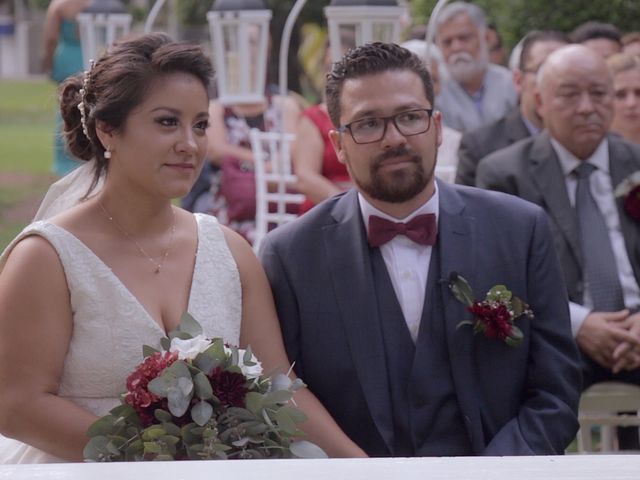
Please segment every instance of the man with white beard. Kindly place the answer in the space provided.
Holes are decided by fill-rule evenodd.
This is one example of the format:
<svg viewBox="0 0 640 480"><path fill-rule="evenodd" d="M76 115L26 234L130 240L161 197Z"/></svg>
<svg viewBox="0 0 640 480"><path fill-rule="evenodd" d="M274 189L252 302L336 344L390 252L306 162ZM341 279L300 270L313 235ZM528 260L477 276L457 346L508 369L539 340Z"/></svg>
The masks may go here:
<svg viewBox="0 0 640 480"><path fill-rule="evenodd" d="M512 75L506 68L496 65L490 64L487 42L487 23L485 14L478 6L464 2L454 2L444 7L435 24L437 42L445 59L450 78L443 84L441 93L436 99L436 106L443 114L443 122L448 126L462 132L472 130L501 118L517 104L517 94L512 82Z"/></svg>

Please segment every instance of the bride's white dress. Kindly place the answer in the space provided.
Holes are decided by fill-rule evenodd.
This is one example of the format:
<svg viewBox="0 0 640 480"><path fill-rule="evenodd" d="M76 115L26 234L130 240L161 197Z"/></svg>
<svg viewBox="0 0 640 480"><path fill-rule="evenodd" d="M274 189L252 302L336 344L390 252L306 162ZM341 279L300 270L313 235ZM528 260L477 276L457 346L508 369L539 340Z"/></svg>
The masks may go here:
<svg viewBox="0 0 640 480"><path fill-rule="evenodd" d="M126 378L142 360L142 345L149 345L159 349L159 340L166 334L133 295L103 262L80 240L64 229L46 221L38 221L27 227L9 246L0 258L0 272L3 267L7 255L15 243L26 236L37 234L47 239L58 253L66 275L73 314L73 330L66 358L58 394L98 415L103 415L119 403L119 397L126 389ZM238 269L225 241L222 230L214 216L196 214L198 229L198 244L188 307L189 313L201 323L207 337L223 337L228 344L239 343L242 294ZM0 436L0 463L41 463L61 461L51 455L18 441Z"/></svg>

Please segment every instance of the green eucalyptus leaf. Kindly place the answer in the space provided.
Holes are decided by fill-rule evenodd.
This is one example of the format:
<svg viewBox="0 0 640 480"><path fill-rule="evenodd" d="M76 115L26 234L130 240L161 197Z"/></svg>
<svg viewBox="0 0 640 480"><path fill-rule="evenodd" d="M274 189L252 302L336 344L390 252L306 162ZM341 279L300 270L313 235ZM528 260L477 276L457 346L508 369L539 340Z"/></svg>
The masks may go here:
<svg viewBox="0 0 640 480"><path fill-rule="evenodd" d="M154 461L173 461L174 459L175 458L171 455L165 453L157 455L154 459Z"/></svg>
<svg viewBox="0 0 640 480"><path fill-rule="evenodd" d="M147 388L150 392L162 398L168 397L167 396L170 388L174 388L177 383L176 378L171 375L163 374L151 380L148 384Z"/></svg>
<svg viewBox="0 0 640 480"><path fill-rule="evenodd" d="M219 360L222 364L226 359L226 353L224 347L224 341L220 338L214 338L212 342L211 346L206 349L204 353L210 357Z"/></svg>
<svg viewBox="0 0 640 480"><path fill-rule="evenodd" d="M469 306L473 305L474 299L474 295L471 287L468 282L465 278L461 276L456 274L451 276L449 285L452 292L456 299L465 305Z"/></svg>
<svg viewBox="0 0 640 480"><path fill-rule="evenodd" d="M200 372L193 377L193 381L195 388L195 394L199 399L204 400L210 400L213 396L213 391L210 382L208 378L204 373Z"/></svg>
<svg viewBox="0 0 640 480"><path fill-rule="evenodd" d="M168 374L175 376L177 379L182 377L191 379L191 373L185 361L183 360L177 360L172 364L164 370L163 375Z"/></svg>
<svg viewBox="0 0 640 480"><path fill-rule="evenodd" d="M232 442L232 445L241 448L245 446L249 443L249 437L245 437L241 438Z"/></svg>
<svg viewBox="0 0 640 480"><path fill-rule="evenodd" d="M200 401L193 406L191 410L191 417L196 424L203 426L210 420L213 414L213 408L208 402L204 401Z"/></svg>
<svg viewBox="0 0 640 480"><path fill-rule="evenodd" d="M304 440L298 440L300 441L295 441L289 446L290 450L293 455L299 458L328 458L327 454L318 446L308 441Z"/></svg>
<svg viewBox="0 0 640 480"><path fill-rule="evenodd" d="M518 347L522 342L524 337L522 331L516 326L512 324L512 330L510 336L505 339L505 341L509 346L514 347Z"/></svg>
<svg viewBox="0 0 640 480"><path fill-rule="evenodd" d="M167 434L171 436L180 437L181 435L181 430L178 426L171 422L163 422L161 425L163 429L167 432Z"/></svg>
<svg viewBox="0 0 640 480"><path fill-rule="evenodd" d="M220 366L223 362L223 359L215 358L211 355L207 353L211 348L210 346L206 351L198 354L193 361L193 364L206 375L210 375L216 367Z"/></svg>
<svg viewBox="0 0 640 480"><path fill-rule="evenodd" d="M308 418L305 413L298 409L294 407L288 406L284 406L279 409L287 413L287 414L296 424L305 422Z"/></svg>
<svg viewBox="0 0 640 480"><path fill-rule="evenodd" d="M254 414L250 411L244 408L236 407L230 407L226 410L228 414L233 416L236 419L242 421L250 421L256 418Z"/></svg>
<svg viewBox="0 0 640 480"><path fill-rule="evenodd" d="M280 390L276 391L270 392L264 395L262 400L264 405L271 405L287 403L292 397L293 393L288 390Z"/></svg>
<svg viewBox="0 0 640 480"><path fill-rule="evenodd" d="M142 433L142 438L144 442L154 441L158 439L167 433L162 426L158 425L152 425L144 430Z"/></svg>
<svg viewBox="0 0 640 480"><path fill-rule="evenodd" d="M141 460L144 452L144 448L142 440L137 439L132 442L126 447L125 454L125 461L137 461Z"/></svg>
<svg viewBox="0 0 640 480"><path fill-rule="evenodd" d="M163 337L160 339L160 343L162 350L166 352L170 350L170 344L171 342L169 338L167 337Z"/></svg>
<svg viewBox="0 0 640 480"><path fill-rule="evenodd" d="M194 389L193 379L189 376L190 377L179 377L178 380L177 386L185 396L191 396Z"/></svg>
<svg viewBox="0 0 640 480"><path fill-rule="evenodd" d="M143 356L145 359L153 355L154 354L159 352L158 350L152 347L144 344L142 348Z"/></svg>
<svg viewBox="0 0 640 480"><path fill-rule="evenodd" d="M276 411L275 417L279 428L287 434L292 435L296 431L296 427L295 423L291 417L288 413L284 408L281 408Z"/></svg>
<svg viewBox="0 0 640 480"><path fill-rule="evenodd" d="M245 403L247 410L255 414L257 414L263 406L262 399L263 399L263 395L259 393L255 392L248 392L245 397Z"/></svg>
<svg viewBox="0 0 640 480"><path fill-rule="evenodd" d="M240 425L245 431L249 436L253 437L264 433L269 429L264 423L256 421L251 421L249 422L245 422ZM260 443L264 441L263 439L260 439ZM252 439L252 442L257 442L257 441Z"/></svg>
<svg viewBox="0 0 640 480"><path fill-rule="evenodd" d="M160 445L152 441L147 441L143 443L144 451L145 454L157 454L161 453L162 450Z"/></svg>
<svg viewBox="0 0 640 480"><path fill-rule="evenodd" d="M109 414L100 418L90 425L86 433L87 437L93 437L109 435L117 431L119 427L115 423L119 417Z"/></svg>
<svg viewBox="0 0 640 480"><path fill-rule="evenodd" d="M514 314L514 318L518 318L521 316L528 310L529 306L519 298L517 297L513 297L512 302L512 307Z"/></svg>
<svg viewBox="0 0 640 480"><path fill-rule="evenodd" d="M203 330L199 322L195 320L193 316L186 311L182 316L179 326L177 328L179 331L187 333L191 335L191 337L195 337L202 334Z"/></svg>
<svg viewBox="0 0 640 480"><path fill-rule="evenodd" d="M243 364L248 366L252 366L256 364L253 360L253 354L250 346L247 346L247 347L243 355Z"/></svg>
<svg viewBox="0 0 640 480"><path fill-rule="evenodd" d="M154 416L158 421L163 422L170 422L174 419L173 418L170 413L165 410L161 409L155 409L154 412Z"/></svg>
<svg viewBox="0 0 640 480"><path fill-rule="evenodd" d="M85 446L83 450L83 456L87 461L102 462L106 462L111 460L111 455L108 450L107 446L109 443L109 439L105 436L96 436L91 438Z"/></svg>
<svg viewBox="0 0 640 480"><path fill-rule="evenodd" d="M186 412L190 404L192 396L191 394L185 394L183 390L177 387L173 387L169 389L167 397L169 411L176 417L182 417Z"/></svg>

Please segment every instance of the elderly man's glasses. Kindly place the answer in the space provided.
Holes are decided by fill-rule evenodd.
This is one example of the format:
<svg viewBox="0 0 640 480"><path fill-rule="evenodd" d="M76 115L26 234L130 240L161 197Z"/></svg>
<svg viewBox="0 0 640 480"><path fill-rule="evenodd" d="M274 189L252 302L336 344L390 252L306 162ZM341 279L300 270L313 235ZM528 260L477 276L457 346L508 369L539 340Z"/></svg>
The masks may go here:
<svg viewBox="0 0 640 480"><path fill-rule="evenodd" d="M430 126L433 109L414 109L401 112L391 116L383 117L368 117L340 126L337 130L342 133L349 131L355 143L360 144L365 144L380 141L385 135L389 121L392 121L398 131L405 136L412 136L427 132Z"/></svg>

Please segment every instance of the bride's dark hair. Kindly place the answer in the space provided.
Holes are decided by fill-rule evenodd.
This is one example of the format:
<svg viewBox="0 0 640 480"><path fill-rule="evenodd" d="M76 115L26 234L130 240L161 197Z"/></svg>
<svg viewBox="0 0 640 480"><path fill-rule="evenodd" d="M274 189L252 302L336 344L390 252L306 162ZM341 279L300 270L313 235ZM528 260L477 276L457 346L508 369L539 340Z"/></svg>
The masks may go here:
<svg viewBox="0 0 640 480"><path fill-rule="evenodd" d="M60 88L60 107L64 125L64 133L69 151L79 159L87 161L95 158L96 164L94 178L88 193L95 187L101 175L108 167L108 161L104 155L105 151L96 134L96 121L100 120L113 130L121 129L130 112L143 101L152 82L159 76L174 73L186 73L197 77L208 92L213 70L211 63L198 45L175 42L166 34L154 33L143 35L114 44L94 65L89 73L84 95L79 92L83 88L84 72L66 79ZM85 119L87 135L83 131L81 110L77 106L84 101Z"/></svg>

